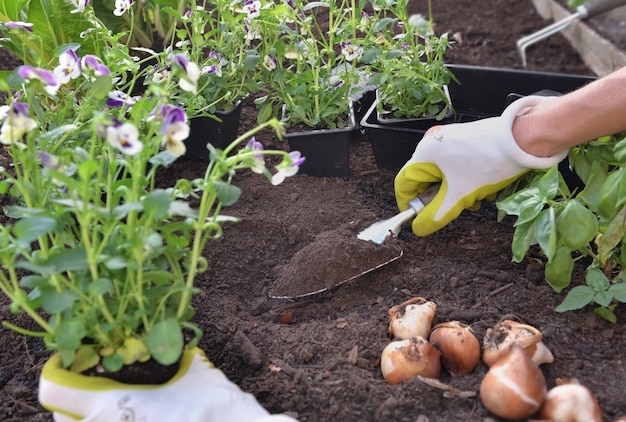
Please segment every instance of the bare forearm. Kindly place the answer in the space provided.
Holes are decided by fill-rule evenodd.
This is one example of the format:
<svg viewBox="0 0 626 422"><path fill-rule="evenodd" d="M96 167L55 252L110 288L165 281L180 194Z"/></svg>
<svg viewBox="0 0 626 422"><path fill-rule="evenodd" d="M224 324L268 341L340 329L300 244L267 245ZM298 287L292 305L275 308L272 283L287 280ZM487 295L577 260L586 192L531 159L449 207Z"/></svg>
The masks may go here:
<svg viewBox="0 0 626 422"><path fill-rule="evenodd" d="M528 113L516 118L513 124L513 135L519 146L528 153L541 157L550 156L571 147L597 138L626 130L626 67L625 67L578 90L560 97L554 100L541 103L532 108Z"/></svg>

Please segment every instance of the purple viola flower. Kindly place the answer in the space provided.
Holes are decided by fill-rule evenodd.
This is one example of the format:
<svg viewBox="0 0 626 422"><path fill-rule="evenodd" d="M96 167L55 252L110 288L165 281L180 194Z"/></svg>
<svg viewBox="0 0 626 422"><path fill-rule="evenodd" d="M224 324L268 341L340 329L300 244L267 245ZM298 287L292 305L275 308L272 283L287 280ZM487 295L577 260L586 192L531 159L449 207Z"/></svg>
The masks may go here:
<svg viewBox="0 0 626 422"><path fill-rule="evenodd" d="M363 53L363 43L356 46L351 42L344 42L346 41L340 43L342 53L348 61L358 60L362 57Z"/></svg>
<svg viewBox="0 0 626 422"><path fill-rule="evenodd" d="M89 4L89 0L70 0L71 2L75 7L76 8L69 13L82 13L88 5Z"/></svg>
<svg viewBox="0 0 626 422"><path fill-rule="evenodd" d="M139 133L137 127L131 123L125 123L121 124L113 125L107 127L106 132L106 138L110 145L128 155L137 155L142 151L143 145L139 138Z"/></svg>
<svg viewBox="0 0 626 422"><path fill-rule="evenodd" d="M105 104L110 107L120 107L124 105L129 107L136 103L141 97L137 96L132 97L121 91L113 91L108 94L108 99Z"/></svg>
<svg viewBox="0 0 626 422"><path fill-rule="evenodd" d="M299 171L299 167L305 162L305 157L303 157L299 151L291 151L288 155L280 164L276 166L278 172L272 176L271 183L274 185L278 185L282 183L286 178L295 175Z"/></svg>
<svg viewBox="0 0 626 422"><path fill-rule="evenodd" d="M126 11L130 9L132 2L131 0L116 0L115 2L115 6L114 15L118 16L122 16Z"/></svg>
<svg viewBox="0 0 626 422"><path fill-rule="evenodd" d="M53 73L47 70L26 65L27 66L20 66L18 69L18 75L23 78L29 81L38 81L42 82L47 93L51 95L55 95L58 90L60 85L58 81L55 77Z"/></svg>
<svg viewBox="0 0 626 422"><path fill-rule="evenodd" d="M254 154L253 159L253 165L251 168L252 171L256 173L261 174L265 171L265 165L264 156L261 152L257 154ZM265 150L263 146L260 142L256 141L255 137L252 137L246 145L246 149L250 150L254 152Z"/></svg>
<svg viewBox="0 0 626 422"><path fill-rule="evenodd" d="M197 82L200 75L200 71L197 65L193 62L188 59L185 55L181 54L176 54L173 58L174 65L182 69L184 72L179 82L179 85L182 90L189 92L196 93L197 89Z"/></svg>
<svg viewBox="0 0 626 422"><path fill-rule="evenodd" d="M252 20L260 16L261 12L261 2L258 0L246 0L246 1L243 6L243 10L246 14L249 19Z"/></svg>
<svg viewBox="0 0 626 422"><path fill-rule="evenodd" d="M20 21L9 21L5 23L5 26L11 29L22 29L27 31L32 33L33 29L32 28L33 24L31 23Z"/></svg>
<svg viewBox="0 0 626 422"><path fill-rule="evenodd" d="M272 57L269 55L265 55L264 59L263 60L263 65L268 71L272 71L276 69L278 65L278 62L276 58Z"/></svg>
<svg viewBox="0 0 626 422"><path fill-rule="evenodd" d="M60 167L60 161L58 157L56 156L43 151L38 151L37 153L44 167L48 169L54 170L58 170Z"/></svg>
<svg viewBox="0 0 626 422"><path fill-rule="evenodd" d="M183 108L167 104L161 107L160 116L163 121L163 125L161 132L164 136L163 143L170 154L175 157L183 155L186 151L184 140L188 138L190 133L190 128L187 122L187 117Z"/></svg>
<svg viewBox="0 0 626 422"><path fill-rule="evenodd" d="M165 104L161 109L160 113L162 117L163 121L163 127L161 131L163 133L165 132L168 126L174 123L180 122L184 123L187 122L187 117L185 112L183 108L175 106L169 104Z"/></svg>
<svg viewBox="0 0 626 422"><path fill-rule="evenodd" d="M81 60L81 65L84 71L88 73L93 75L93 79L101 76L110 75L110 71L107 66L103 64L102 60L98 57L93 55L85 55Z"/></svg>

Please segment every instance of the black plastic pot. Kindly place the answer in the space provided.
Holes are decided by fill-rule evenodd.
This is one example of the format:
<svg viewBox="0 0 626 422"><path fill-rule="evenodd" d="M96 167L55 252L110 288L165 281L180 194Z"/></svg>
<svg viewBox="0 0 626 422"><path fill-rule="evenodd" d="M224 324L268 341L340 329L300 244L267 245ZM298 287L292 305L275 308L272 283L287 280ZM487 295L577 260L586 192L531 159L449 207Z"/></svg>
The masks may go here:
<svg viewBox="0 0 626 422"><path fill-rule="evenodd" d="M287 132L285 136L291 151L299 151L307 159L300 167L300 173L318 177L337 177L347 179L350 173L349 165L350 151L350 143L362 135L356 124L353 111L351 117L352 125L346 128L332 129L319 129L297 132Z"/></svg>
<svg viewBox="0 0 626 422"><path fill-rule="evenodd" d="M436 124L452 123L454 118L454 108L449 108L445 116L439 121L433 116L428 116L405 118L399 118L384 114L381 114L378 110L376 113L376 123L384 126L401 127L420 130L424 128L428 129L430 127ZM448 87L445 85L444 90L450 104L453 104L450 96ZM377 90L375 102L379 102L380 100L379 92Z"/></svg>
<svg viewBox="0 0 626 422"><path fill-rule="evenodd" d="M237 138L241 112L241 101L238 101L230 111L217 111L213 114L220 120L204 116L196 117L190 120L190 135L185 142L186 148L186 153L184 157L188 159L205 161L209 161L209 152L206 146L208 143L212 144L215 148L222 149L226 148L229 144Z"/></svg>
<svg viewBox="0 0 626 422"><path fill-rule="evenodd" d="M456 113L453 122L467 122L500 115L513 95L521 96L528 95L544 90L548 90L563 93L573 91L597 78L588 76L483 67L459 65L447 65L458 80L459 84L453 82L449 87L450 97ZM362 119L361 123L371 144L378 168L398 170L408 161L424 134L434 123L427 121L411 128L391 125L381 125L376 118L375 103Z"/></svg>

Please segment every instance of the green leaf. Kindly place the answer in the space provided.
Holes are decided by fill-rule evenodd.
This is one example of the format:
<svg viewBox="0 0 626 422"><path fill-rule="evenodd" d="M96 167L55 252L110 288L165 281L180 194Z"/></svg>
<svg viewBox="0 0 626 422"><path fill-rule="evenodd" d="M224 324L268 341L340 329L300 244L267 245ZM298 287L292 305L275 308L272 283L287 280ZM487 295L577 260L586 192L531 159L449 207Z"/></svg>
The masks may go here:
<svg viewBox="0 0 626 422"><path fill-rule="evenodd" d="M607 291L603 291L603 292L596 293L594 297L594 302L601 306L605 307L610 305L611 304L613 300L613 296L608 292Z"/></svg>
<svg viewBox="0 0 626 422"><path fill-rule="evenodd" d="M559 186L559 172L557 166L551 167L539 181L538 188L540 193L546 198L551 199L555 197L558 192Z"/></svg>
<svg viewBox="0 0 626 422"><path fill-rule="evenodd" d="M617 160L622 164L626 164L626 138L625 138L620 141L614 146L614 155Z"/></svg>
<svg viewBox="0 0 626 422"><path fill-rule="evenodd" d="M513 261L518 263L522 261L534 239L534 222L527 223L516 226L512 242Z"/></svg>
<svg viewBox="0 0 626 422"><path fill-rule="evenodd" d="M25 261L16 262L16 268L22 268L37 273L48 275L69 271L76 271L85 270L89 267L86 254L82 248L79 247L74 249L65 249L50 256L48 260L41 263L33 263Z"/></svg>
<svg viewBox="0 0 626 422"><path fill-rule="evenodd" d="M82 345L82 340L86 333L85 327L82 321L77 319L73 319L71 320L65 320L56 327L54 340L58 348L60 349L76 351Z"/></svg>
<svg viewBox="0 0 626 422"><path fill-rule="evenodd" d="M585 183L585 188L581 194L584 201L591 210L597 210L598 208L600 193L603 184L606 178L606 171L600 163L594 161L591 166L589 179Z"/></svg>
<svg viewBox="0 0 626 422"><path fill-rule="evenodd" d="M551 287L557 292L561 291L571 283L571 277L574 266L574 262L571 255L571 251L567 248L562 246L557 249L552 261L546 262L545 271L546 280Z"/></svg>
<svg viewBox="0 0 626 422"><path fill-rule="evenodd" d="M606 275L603 272L596 268L589 268L585 278L585 283L597 293L605 291L609 288L610 282Z"/></svg>
<svg viewBox="0 0 626 422"><path fill-rule="evenodd" d="M102 358L102 363L105 369L109 372L116 372L120 370L123 366L123 357L117 353L112 355L108 356Z"/></svg>
<svg viewBox="0 0 626 422"><path fill-rule="evenodd" d="M557 219L557 230L561 239L570 249L575 250L579 249L587 245L597 234L599 225L596 217L593 212L584 206L578 200L572 200L567 203L565 208Z"/></svg>
<svg viewBox="0 0 626 422"><path fill-rule="evenodd" d="M549 261L552 259L556 251L557 243L556 223L555 212L553 208L548 208L541 212L535 221L535 237L538 243L548 260Z"/></svg>
<svg viewBox="0 0 626 422"><path fill-rule="evenodd" d="M306 4L303 8L303 11L307 11L317 7L323 7L328 8L330 7L330 3L326 2L316 1L315 2L311 2L307 3Z"/></svg>
<svg viewBox="0 0 626 422"><path fill-rule="evenodd" d="M229 206L235 204L238 200L241 194L241 189L235 186L225 182L219 181L214 181L213 184L219 201L223 203L225 206Z"/></svg>
<svg viewBox="0 0 626 422"><path fill-rule="evenodd" d="M598 315L609 322L613 323L617 323L617 318L615 314L610 308L604 307L599 307L594 310L594 313Z"/></svg>
<svg viewBox="0 0 626 422"><path fill-rule="evenodd" d="M69 308L78 298L76 294L70 291L63 291L57 292L53 287L49 287L41 290L42 292L40 298L41 307L48 313L53 314L59 313Z"/></svg>
<svg viewBox="0 0 626 422"><path fill-rule="evenodd" d="M176 319L172 318L168 318L164 320L157 322L152 328L147 336L146 343L151 356L158 362L163 365L169 365L175 363L181 356L184 344L182 329Z"/></svg>
<svg viewBox="0 0 626 422"><path fill-rule="evenodd" d="M594 298L595 294L592 289L587 286L576 286L569 292L563 302L557 306L555 310L558 312L564 312L574 310L581 309L592 302Z"/></svg>
<svg viewBox="0 0 626 422"><path fill-rule="evenodd" d="M113 86L112 78L108 75L104 75L97 78L92 84L89 88L86 96L87 98L92 97L98 99L102 99L107 97Z"/></svg>
<svg viewBox="0 0 626 422"><path fill-rule="evenodd" d="M600 190L598 208L599 214L606 218L612 218L617 211L619 201L626 198L626 192L620 192L621 189L626 189L626 184L624 183L625 173L626 169L622 168L612 172L608 175Z"/></svg>
<svg viewBox="0 0 626 422"><path fill-rule="evenodd" d="M97 160L87 160L79 164L78 169L78 173L82 180L86 181L91 179L99 170L100 164Z"/></svg>
<svg viewBox="0 0 626 422"><path fill-rule="evenodd" d="M161 220L167 216L172 198L168 191L161 189L155 189L143 198L144 211L147 213L155 220Z"/></svg>
<svg viewBox="0 0 626 422"><path fill-rule="evenodd" d="M104 278L100 278L93 281L88 284L87 288L87 292L89 295L94 297L106 294L110 291L112 287L112 283L110 279Z"/></svg>
<svg viewBox="0 0 626 422"><path fill-rule="evenodd" d="M620 302L625 303L626 303L626 285L625 281L620 283L614 284L609 287L608 292L610 292L614 299Z"/></svg>
<svg viewBox="0 0 626 422"><path fill-rule="evenodd" d="M626 235L626 204L615 216L608 225L598 243L598 253L603 256L608 256L611 251L618 246L621 241L622 243Z"/></svg>
<svg viewBox="0 0 626 422"><path fill-rule="evenodd" d="M49 283L49 278L40 276L33 275L29 275L22 278L19 283L20 286L26 288L31 289L47 287Z"/></svg>
<svg viewBox="0 0 626 422"><path fill-rule="evenodd" d="M16 238L23 244L27 244L34 241L39 237L52 232L56 226L56 221L53 217L39 216L35 216L20 220L13 226L13 232Z"/></svg>

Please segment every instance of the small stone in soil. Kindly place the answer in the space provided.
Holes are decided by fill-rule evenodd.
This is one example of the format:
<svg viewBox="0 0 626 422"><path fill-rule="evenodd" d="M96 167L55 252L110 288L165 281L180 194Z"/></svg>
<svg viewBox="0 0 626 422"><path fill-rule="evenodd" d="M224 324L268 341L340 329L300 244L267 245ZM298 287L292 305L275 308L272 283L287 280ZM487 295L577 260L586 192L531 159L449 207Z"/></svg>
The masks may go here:
<svg viewBox="0 0 626 422"><path fill-rule="evenodd" d="M395 259L401 255L401 249L392 242L380 245L369 241L359 240L354 232L348 229L339 228L335 230L323 232L317 235L311 243L296 253L288 264L282 268L277 279L274 283L271 295L275 297L298 297L311 293L330 289L364 272Z"/></svg>

